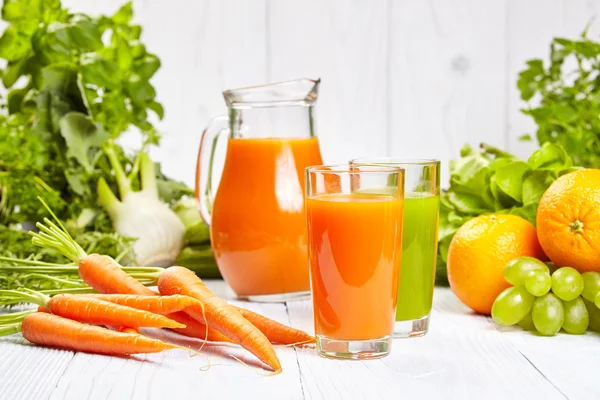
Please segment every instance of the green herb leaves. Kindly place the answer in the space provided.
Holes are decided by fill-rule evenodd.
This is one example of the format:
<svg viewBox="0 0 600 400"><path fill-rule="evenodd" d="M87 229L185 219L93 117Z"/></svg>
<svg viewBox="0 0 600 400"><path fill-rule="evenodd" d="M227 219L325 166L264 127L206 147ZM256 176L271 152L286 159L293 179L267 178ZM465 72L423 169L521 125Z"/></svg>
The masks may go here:
<svg viewBox="0 0 600 400"><path fill-rule="evenodd" d="M520 72L517 84L523 100L535 102L522 111L537 123L537 139L541 145L547 142L559 144L572 159L575 165L596 168L600 167L600 86L600 43L587 39L587 28L578 41L559 38L554 39L550 48L550 62L546 66L541 59L534 59L527 62L527 68Z"/></svg>
<svg viewBox="0 0 600 400"><path fill-rule="evenodd" d="M59 122L60 131L66 143L68 149L66 155L76 159L81 166L83 166L86 171L91 173L93 170L93 161L99 154L103 145L105 144L109 137L100 126L95 124L84 114L76 112L71 112L64 115Z"/></svg>

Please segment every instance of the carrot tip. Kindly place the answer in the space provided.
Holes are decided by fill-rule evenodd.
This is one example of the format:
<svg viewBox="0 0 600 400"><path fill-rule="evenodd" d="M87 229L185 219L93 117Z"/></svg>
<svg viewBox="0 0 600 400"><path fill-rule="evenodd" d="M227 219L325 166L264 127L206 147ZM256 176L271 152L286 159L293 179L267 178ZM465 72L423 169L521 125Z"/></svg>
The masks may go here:
<svg viewBox="0 0 600 400"><path fill-rule="evenodd" d="M260 371L255 369L250 366L245 362L237 357L233 355L228 355L247 368L251 369L254 372L259 375L264 376L271 376L279 374L282 372L282 367L280 366L276 369L272 371L268 372Z"/></svg>

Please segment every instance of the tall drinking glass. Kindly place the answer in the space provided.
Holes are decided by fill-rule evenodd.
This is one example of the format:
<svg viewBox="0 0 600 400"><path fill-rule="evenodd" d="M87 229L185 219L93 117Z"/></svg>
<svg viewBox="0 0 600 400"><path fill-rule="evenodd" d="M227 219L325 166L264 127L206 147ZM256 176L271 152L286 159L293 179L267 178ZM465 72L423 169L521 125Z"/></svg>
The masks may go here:
<svg viewBox="0 0 600 400"><path fill-rule="evenodd" d="M405 197L405 206L402 240L402 257L396 314L396 322L394 332L394 337L402 337L421 336L427 333L432 305L435 276L438 236L440 184L440 162L436 160L414 160L387 158L375 158L371 159L356 159L351 161L351 165L362 166L398 167L405 170L405 185L404 189Z"/></svg>
<svg viewBox="0 0 600 400"><path fill-rule="evenodd" d="M307 186L306 202L308 254L318 354L326 357L348 359L364 359L381 357L389 354L393 332L401 251L403 200L403 170L393 167L354 167L344 166L316 166L306 168ZM378 192L383 187L386 193Z"/></svg>

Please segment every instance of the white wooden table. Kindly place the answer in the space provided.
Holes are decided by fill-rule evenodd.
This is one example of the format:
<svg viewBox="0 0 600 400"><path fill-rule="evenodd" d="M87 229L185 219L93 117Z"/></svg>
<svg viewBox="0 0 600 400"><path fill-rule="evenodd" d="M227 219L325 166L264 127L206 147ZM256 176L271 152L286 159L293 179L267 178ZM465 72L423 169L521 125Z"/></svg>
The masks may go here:
<svg viewBox="0 0 600 400"><path fill-rule="evenodd" d="M252 364L252 359L243 350L229 346L206 346L201 350L210 360L212 367L206 371L207 357L190 355L184 351L176 350L154 355L121 358L86 354L31 346L19 335L0 339L0 399L20 400L25 399L228 399L232 398L261 399L467 399L475 398L496 399L600 399L600 335L591 332L583 336L560 335L550 338L537 336L515 329L499 328L488 318L471 313L448 289L436 288L430 333L426 337L395 340L392 355L379 360L365 361L339 361L320 358L310 348L278 348L277 352L283 367L283 374L265 377L231 359L227 354L234 354ZM312 331L312 314L309 300L284 304L241 304L274 319L308 331ZM217 293L225 295L228 291L223 281L206 282ZM199 349L201 341L183 338L183 343Z"/></svg>

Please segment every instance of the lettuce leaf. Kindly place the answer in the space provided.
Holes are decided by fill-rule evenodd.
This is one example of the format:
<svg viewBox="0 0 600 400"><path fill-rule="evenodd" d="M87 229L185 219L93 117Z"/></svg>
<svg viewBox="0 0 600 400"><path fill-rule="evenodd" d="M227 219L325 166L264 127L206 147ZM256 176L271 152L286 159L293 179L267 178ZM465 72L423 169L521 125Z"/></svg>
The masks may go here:
<svg viewBox="0 0 600 400"><path fill-rule="evenodd" d="M448 248L455 233L464 223L477 216L489 213L507 213L521 216L535 225L536 210L542 195L552 182L562 175L575 169L572 159L560 145L546 142L525 161L519 159L515 156L485 144L478 150L466 145L461 151L461 158L450 162L450 187L441 196L438 254L436 284L447 285L447 274L446 267Z"/></svg>

